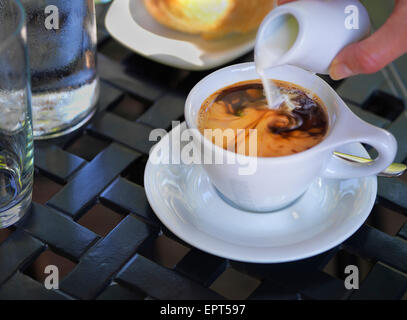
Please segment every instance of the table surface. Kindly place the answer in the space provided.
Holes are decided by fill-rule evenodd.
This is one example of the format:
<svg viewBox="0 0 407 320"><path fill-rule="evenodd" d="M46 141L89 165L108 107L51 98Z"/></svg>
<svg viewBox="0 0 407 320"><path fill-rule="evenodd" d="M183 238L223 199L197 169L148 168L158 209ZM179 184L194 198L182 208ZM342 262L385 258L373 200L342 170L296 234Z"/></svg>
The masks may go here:
<svg viewBox="0 0 407 320"><path fill-rule="evenodd" d="M97 114L89 124L73 134L55 141L36 143L35 156L36 173L31 212L17 225L0 231L0 299L268 299L401 299L407 296L407 178L393 179L379 178L379 190L376 204L368 220L354 235L341 245L323 254L301 261L279 264L254 264L232 261L208 254L190 246L175 236L159 222L148 204L143 186L144 169L152 143L148 141L149 132L155 128L170 129L172 120L183 120L183 107L186 96L195 83L210 72L192 72L179 70L152 62L129 51L109 36L103 26L103 15L107 7L99 5L98 57L101 91ZM407 99L407 56L404 56L378 74L358 76L344 81L330 83L346 101L355 113L370 123L385 128L394 134L399 142L398 162L407 162L407 114L405 110ZM391 1L366 0L375 28L382 24L391 11ZM61 282L58 290L48 290L43 286L45 265L58 265ZM347 290L344 285L344 270L348 264L360 267L360 290ZM253 52L233 62L253 61Z"/></svg>

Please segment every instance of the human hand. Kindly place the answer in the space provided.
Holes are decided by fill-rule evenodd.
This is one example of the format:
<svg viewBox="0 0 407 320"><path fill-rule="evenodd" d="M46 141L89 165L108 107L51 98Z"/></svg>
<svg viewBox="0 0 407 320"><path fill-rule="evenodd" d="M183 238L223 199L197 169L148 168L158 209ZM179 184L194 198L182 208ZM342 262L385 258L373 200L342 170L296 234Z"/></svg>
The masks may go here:
<svg viewBox="0 0 407 320"><path fill-rule="evenodd" d="M330 75L333 80L338 80L359 74L368 74L377 72L396 59L407 52L407 0L395 0L396 2L393 12L383 26L369 37L359 42L350 45L343 49L333 61L330 68ZM278 0L279 5L296 0Z"/></svg>

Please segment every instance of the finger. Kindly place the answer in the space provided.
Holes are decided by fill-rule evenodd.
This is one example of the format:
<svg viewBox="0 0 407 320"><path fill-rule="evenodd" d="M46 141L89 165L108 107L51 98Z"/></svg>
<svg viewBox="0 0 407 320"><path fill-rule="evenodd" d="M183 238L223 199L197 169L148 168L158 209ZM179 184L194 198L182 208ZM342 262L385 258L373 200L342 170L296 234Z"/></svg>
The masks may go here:
<svg viewBox="0 0 407 320"><path fill-rule="evenodd" d="M297 1L295 0L278 0L277 3L279 5L280 5L290 2Z"/></svg>
<svg viewBox="0 0 407 320"><path fill-rule="evenodd" d="M397 1L394 12L381 28L368 38L360 42L352 44L342 50L332 63L330 70L331 77L335 80L341 79L358 74L367 74L374 73L380 70L403 54L407 52L407 1Z"/></svg>

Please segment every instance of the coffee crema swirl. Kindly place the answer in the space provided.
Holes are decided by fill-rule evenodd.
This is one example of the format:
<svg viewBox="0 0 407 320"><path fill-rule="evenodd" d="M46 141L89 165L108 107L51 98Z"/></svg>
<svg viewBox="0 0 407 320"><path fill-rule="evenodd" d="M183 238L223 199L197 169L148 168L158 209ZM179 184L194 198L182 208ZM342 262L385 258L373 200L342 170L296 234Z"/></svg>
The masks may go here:
<svg viewBox="0 0 407 320"><path fill-rule="evenodd" d="M288 97L290 103L284 102L276 109L269 109L264 93L263 86L260 80L252 80L237 83L228 87L219 90L206 99L201 107L197 126L203 135L205 129L219 129L223 132L228 129L232 129L234 133L233 145L228 145L229 141L225 138L219 140L212 136L212 142L223 148L243 154L249 155L249 129L257 129L257 157L275 157L291 155L310 149L321 142L326 135L328 124L325 108L320 98L299 86L288 82L274 80L275 84L284 95Z"/></svg>

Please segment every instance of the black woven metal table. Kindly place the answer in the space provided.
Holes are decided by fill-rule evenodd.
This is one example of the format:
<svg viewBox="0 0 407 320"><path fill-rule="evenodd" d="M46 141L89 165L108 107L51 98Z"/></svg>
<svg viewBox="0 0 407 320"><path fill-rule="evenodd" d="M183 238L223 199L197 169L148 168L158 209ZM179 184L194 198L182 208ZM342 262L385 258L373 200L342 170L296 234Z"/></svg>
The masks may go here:
<svg viewBox="0 0 407 320"><path fill-rule="evenodd" d="M157 64L131 52L109 37L103 27L103 11L107 7L99 7L99 72L102 82L98 113L87 126L65 138L43 143L36 143L35 158L36 170L32 211L18 225L0 231L0 299L297 299L402 299L407 290L407 178L379 179L379 192L375 207L368 221L345 243L323 254L304 260L290 263L261 265L226 260L197 250L176 237L160 223L149 206L143 187L144 169L152 143L148 139L150 131L155 128L170 129L173 120L183 120L184 99L195 83L210 72L189 72ZM356 113L368 122L387 129L395 135L399 143L398 162L407 161L407 112L407 55L375 75L359 76L340 82L330 82ZM365 1L376 27L381 25L391 10L391 1ZM48 291L43 285L44 267L48 263L59 267L61 280L59 290ZM362 273L360 290L347 290L344 285L344 267L351 264L357 265ZM253 60L252 52L232 63Z"/></svg>

